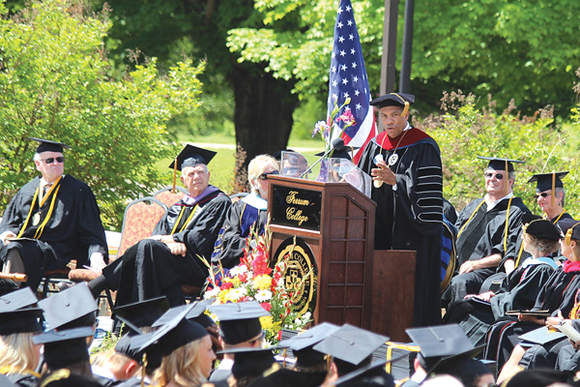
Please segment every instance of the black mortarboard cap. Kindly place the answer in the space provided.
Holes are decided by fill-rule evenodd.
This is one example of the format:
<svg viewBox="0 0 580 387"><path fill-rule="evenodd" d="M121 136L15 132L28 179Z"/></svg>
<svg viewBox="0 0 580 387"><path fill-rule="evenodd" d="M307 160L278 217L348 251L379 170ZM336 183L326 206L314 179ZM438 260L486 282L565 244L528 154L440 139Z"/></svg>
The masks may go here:
<svg viewBox="0 0 580 387"><path fill-rule="evenodd" d="M149 352L162 356L166 356L178 348L191 342L208 335L208 331L200 325L192 321L185 319L185 317L191 310L194 305L190 304L179 313L172 319L158 329L147 336L147 339L136 348L139 351L146 350Z"/></svg>
<svg viewBox="0 0 580 387"><path fill-rule="evenodd" d="M513 163L519 163L523 165L524 161L512 159L493 157L477 156L478 159L489 160L488 167L489 168L500 171L505 171L507 163L508 172L513 172L514 168Z"/></svg>
<svg viewBox="0 0 580 387"><path fill-rule="evenodd" d="M341 327L328 322L324 322L311 328L279 343L280 346L286 346L290 348L296 358L296 365L302 367L310 367L318 365L324 362L324 354L313 349L313 346L326 338Z"/></svg>
<svg viewBox="0 0 580 387"><path fill-rule="evenodd" d="M385 95L377 97L370 102L371 105L380 108L387 106L396 106L405 107L406 103L413 104L415 100L415 96L411 94L398 92L400 93L389 93Z"/></svg>
<svg viewBox="0 0 580 387"><path fill-rule="evenodd" d="M262 333L262 328L258 317L270 315L257 301L249 301L248 302L234 303L215 305L209 307L210 311L218 316L220 324L220 328L226 344L233 345L258 338Z"/></svg>
<svg viewBox="0 0 580 387"><path fill-rule="evenodd" d="M38 303L38 300L32 291L29 287L27 287L8 293L0 297L0 312L12 311L32 305Z"/></svg>
<svg viewBox="0 0 580 387"><path fill-rule="evenodd" d="M94 312L99 309L86 283L79 283L79 284L48 297L38 302L38 306L44 310L45 319L48 329L67 329L80 326L88 326L93 324L95 320L95 316Z"/></svg>
<svg viewBox="0 0 580 387"><path fill-rule="evenodd" d="M387 374L384 370L387 361L376 361L364 367L362 367L340 377L334 383L335 386L395 386L394 380L391 375ZM382 378L372 378L375 376L382 376Z"/></svg>
<svg viewBox="0 0 580 387"><path fill-rule="evenodd" d="M549 190L552 190L552 188L563 188L563 183L561 179L569 173L567 170L563 172L554 172L550 173L534 174L528 181L528 183L537 182L536 192L541 192Z"/></svg>
<svg viewBox="0 0 580 387"><path fill-rule="evenodd" d="M418 328L410 328L405 330L414 343L420 347L420 351L425 361L427 371L432 372L436 371L437 367L442 365L459 357L473 357L483 349L483 347L474 347L462 328L457 324L444 325Z"/></svg>
<svg viewBox="0 0 580 387"><path fill-rule="evenodd" d="M557 227L551 221L542 219L535 219L523 226L526 233L531 235L536 238L554 241L558 241L561 236L559 231Z"/></svg>
<svg viewBox="0 0 580 387"><path fill-rule="evenodd" d="M557 222L557 226L559 229L561 238L565 237L566 234L568 230L574 226L574 225L579 222L571 218L564 218L566 219L562 219Z"/></svg>
<svg viewBox="0 0 580 387"><path fill-rule="evenodd" d="M203 300L199 301L196 301L186 305L182 305L168 309L151 324L152 327L158 327L163 325L167 323L173 319L187 308L188 308L189 312L185 316L186 319L195 321L199 323L203 326L204 324L201 323L199 318L206 311L207 307L210 302L207 300Z"/></svg>
<svg viewBox="0 0 580 387"><path fill-rule="evenodd" d="M59 142L48 140L32 137L30 137L27 139L39 142L39 144L36 150L36 153L40 153L48 151L53 152L58 152L62 153L63 152L63 148L71 148L67 145Z"/></svg>
<svg viewBox="0 0 580 387"><path fill-rule="evenodd" d="M0 335L4 336L12 334L23 333L32 333L41 332L43 329L41 321L42 321L42 309L38 308L25 308L12 311L0 312Z"/></svg>
<svg viewBox="0 0 580 387"><path fill-rule="evenodd" d="M282 347L278 346L277 347L265 348L232 348L217 352L221 354L234 354L234 362L232 368L232 373L237 380L244 377L253 377L260 376L272 366L275 362L274 355L272 351Z"/></svg>
<svg viewBox="0 0 580 387"><path fill-rule="evenodd" d="M127 322L139 328L152 326L154 322L166 312L169 308L169 303L166 297L164 296L136 302L116 307L113 311L114 316L122 321Z"/></svg>
<svg viewBox="0 0 580 387"><path fill-rule="evenodd" d="M332 143L332 151L329 155L333 158L340 158L350 160L352 160L351 156L349 152L356 149L359 149L359 147L351 147L344 144L344 140L341 138L335 138ZM315 156L323 156L326 152L320 152L315 154Z"/></svg>
<svg viewBox="0 0 580 387"><path fill-rule="evenodd" d="M565 337L565 335L558 331L554 331L550 330L547 326L542 326L542 327L535 329L520 336L521 339L525 342L536 344L544 345L561 339Z"/></svg>
<svg viewBox="0 0 580 387"><path fill-rule="evenodd" d="M314 346L313 349L320 352L325 353L354 365L357 365L370 356L373 352L387 341L388 337L377 334L349 324L345 324L325 339Z"/></svg>
<svg viewBox="0 0 580 387"><path fill-rule="evenodd" d="M44 359L49 369L67 368L69 366L76 363L89 360L89 356L86 338L93 335L93 330L88 327L80 327L67 330L57 331L53 330L33 337L34 344L44 344Z"/></svg>
<svg viewBox="0 0 580 387"><path fill-rule="evenodd" d="M566 238L569 239L580 240L580 221L576 221L566 232Z"/></svg>
<svg viewBox="0 0 580 387"><path fill-rule="evenodd" d="M115 351L132 359L141 364L142 358L142 354L136 348L132 347L132 338L133 336L129 334L125 334L118 340L115 346Z"/></svg>
<svg viewBox="0 0 580 387"><path fill-rule="evenodd" d="M183 167L190 167L194 166L198 164L203 164L207 165L213 158L217 154L216 152L205 149L188 144L187 144L178 155L175 160L173 160L169 167L171 169L176 169L181 171ZM175 162L178 164L175 167Z"/></svg>

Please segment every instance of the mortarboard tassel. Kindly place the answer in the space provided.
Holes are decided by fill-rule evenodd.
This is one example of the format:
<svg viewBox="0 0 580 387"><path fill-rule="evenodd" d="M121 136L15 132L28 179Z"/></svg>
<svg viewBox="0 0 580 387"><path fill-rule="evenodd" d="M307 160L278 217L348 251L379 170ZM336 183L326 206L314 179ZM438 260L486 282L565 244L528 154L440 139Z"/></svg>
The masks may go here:
<svg viewBox="0 0 580 387"><path fill-rule="evenodd" d="M551 204L553 208L555 204L555 184L556 174L554 171L552 174L552 187L551 200Z"/></svg>
<svg viewBox="0 0 580 387"><path fill-rule="evenodd" d="M173 184L172 193L176 194L176 180L177 168L178 158L176 158L174 162L173 177Z"/></svg>

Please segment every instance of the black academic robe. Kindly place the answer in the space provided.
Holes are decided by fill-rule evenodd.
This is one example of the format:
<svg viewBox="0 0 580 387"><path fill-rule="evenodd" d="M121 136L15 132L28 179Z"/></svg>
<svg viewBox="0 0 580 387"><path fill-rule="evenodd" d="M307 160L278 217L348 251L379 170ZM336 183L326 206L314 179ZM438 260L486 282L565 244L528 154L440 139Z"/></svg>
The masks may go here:
<svg viewBox="0 0 580 387"><path fill-rule="evenodd" d="M185 300L180 289L183 284L201 287L207 278L208 268L197 255L209 261L215 241L231 203L230 198L218 189L203 198L193 207L181 200L172 206L156 227L156 232L169 232L175 241L186 244L187 252L185 257L173 255L165 244L157 240L145 239L131 247L119 258L103 269L103 274L107 279L108 288L118 289L116 304L120 305L166 295L171 306L183 304Z"/></svg>
<svg viewBox="0 0 580 387"><path fill-rule="evenodd" d="M302 372L290 369L282 368L275 372L254 380L253 382L249 384L249 387L286 387L284 386L292 387L296 386L303 387L316 387L321 385L324 381L327 375L326 372Z"/></svg>
<svg viewBox="0 0 580 387"><path fill-rule="evenodd" d="M450 305L448 312L445 318L445 323L458 323L464 330L474 345L481 345L485 343L485 335L490 326L497 320L505 317L505 312L516 309L521 310L531 309L534 305L538 292L547 282L554 271L553 267L545 263L536 263L525 267L521 266L512 271L503 281L501 289L487 302L474 297L470 299L456 302Z"/></svg>
<svg viewBox="0 0 580 387"><path fill-rule="evenodd" d="M512 201L508 198L501 199L491 210L487 211L488 207L483 198L477 199L468 204L459 214L456 226L459 234L456 241L457 255L457 271L467 260L477 260L498 253L503 257L502 262L496 267L475 270L471 272L456 275L442 296L442 306L446 307L452 303L462 300L468 294L478 294L482 284L486 279L497 271L503 271L503 263L507 257L514 257L517 237L522 225L522 216L530 212L519 197L513 197ZM506 235L506 217L507 219L507 238Z"/></svg>
<svg viewBox="0 0 580 387"><path fill-rule="evenodd" d="M537 296L532 310L548 310L551 314L556 314L559 309L564 316L568 316L574 307L580 288L580 271L571 271L567 273L561 267L554 271L545 284L540 290ZM520 322L511 319L509 320L499 321L492 325L488 332L486 348L484 354L485 358L491 360L497 360L499 370L509 357L514 347L521 342L520 336L541 326L534 323L525 321Z"/></svg>
<svg viewBox="0 0 580 387"><path fill-rule="evenodd" d="M267 208L257 208L244 198L234 203L233 203L228 212L227 216L216 240L211 258L212 264L217 264L219 261L224 268L231 268L239 264L245 248L247 247L247 238L250 234L250 230L254 230L259 235L263 234L265 226L268 220L267 212Z"/></svg>
<svg viewBox="0 0 580 387"><path fill-rule="evenodd" d="M375 249L399 249L416 251L415 293L414 304L414 326L422 326L440 323L439 295L440 277L440 260L442 232L442 174L440 152L437 143L425 133L415 128L411 128L395 139L390 139L384 131L368 143L359 161L358 167L370 175L371 169L376 168L374 161L375 155L382 154L385 161L395 173L397 182L395 187L385 184L379 188L372 187L372 199L377 203L375 223Z"/></svg>
<svg viewBox="0 0 580 387"><path fill-rule="evenodd" d="M523 227L518 234L516 246L513 257L506 257L506 259L514 259L514 262L521 264L527 258L531 255L523 249ZM559 215L551 219L554 224L558 225L560 221L567 219L574 219L571 215L565 212L560 217Z"/></svg>
<svg viewBox="0 0 580 387"><path fill-rule="evenodd" d="M27 286L36 289L44 271L63 267L72 259L76 259L78 267L88 264L88 259L93 252L101 252L107 260L108 252L104 229L100 219L100 212L91 189L84 183L69 175L64 175L57 185L48 196L40 209L38 197L34 204L32 213L28 217L35 193L40 183L40 178L36 178L24 185L12 199L5 211L0 226L0 232L11 231L18 236L26 222L26 228L22 235L22 239L9 243L0 249L0 261L4 261L10 249L18 249L23 260L28 278ZM48 217L47 222L41 234L34 239L39 228Z"/></svg>
<svg viewBox="0 0 580 387"><path fill-rule="evenodd" d="M565 338L558 347L557 356L555 362L556 369L559 371L565 371L575 373L580 370L580 351L576 350L573 346L568 338ZM576 319L572 321L573 328L580 332L580 320Z"/></svg>
<svg viewBox="0 0 580 387"><path fill-rule="evenodd" d="M2 376L6 377L14 386L33 387L38 386L39 378L33 375L19 374L8 374ZM2 382L4 381L0 380L0 386L4 386Z"/></svg>

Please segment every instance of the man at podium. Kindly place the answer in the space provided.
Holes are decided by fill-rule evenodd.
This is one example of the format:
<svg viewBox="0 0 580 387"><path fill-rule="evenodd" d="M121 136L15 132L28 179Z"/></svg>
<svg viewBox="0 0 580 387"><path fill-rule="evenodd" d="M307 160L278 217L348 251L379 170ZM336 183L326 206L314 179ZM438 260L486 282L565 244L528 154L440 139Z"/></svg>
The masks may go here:
<svg viewBox="0 0 580 387"><path fill-rule="evenodd" d="M411 127L408 121L410 104L414 102L414 95L402 93L390 93L373 100L370 104L377 108L384 130L368 143L359 162L359 168L373 176L372 198L377 204L375 226L375 249L382 250L393 249L416 250L416 261L414 315L413 321L415 326L435 325L441 321L440 302L440 264L442 221L442 175L440 151L436 141L420 129Z"/></svg>

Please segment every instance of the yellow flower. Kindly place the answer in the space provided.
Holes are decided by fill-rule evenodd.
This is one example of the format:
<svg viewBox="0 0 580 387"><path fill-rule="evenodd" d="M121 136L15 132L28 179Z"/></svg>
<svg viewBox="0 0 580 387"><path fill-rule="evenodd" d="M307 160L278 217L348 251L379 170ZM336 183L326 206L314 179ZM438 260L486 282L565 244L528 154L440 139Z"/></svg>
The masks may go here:
<svg viewBox="0 0 580 387"><path fill-rule="evenodd" d="M263 274L258 276L254 278L253 283L253 288L259 290L265 290L270 289L272 281L272 278L268 275Z"/></svg>
<svg viewBox="0 0 580 387"><path fill-rule="evenodd" d="M228 298L229 289L226 289L221 291L220 292L217 296L217 298L220 304L225 304Z"/></svg>
<svg viewBox="0 0 580 387"><path fill-rule="evenodd" d="M263 330L269 330L271 327L272 329L273 323L272 316L263 316L261 317L260 318L260 322Z"/></svg>

